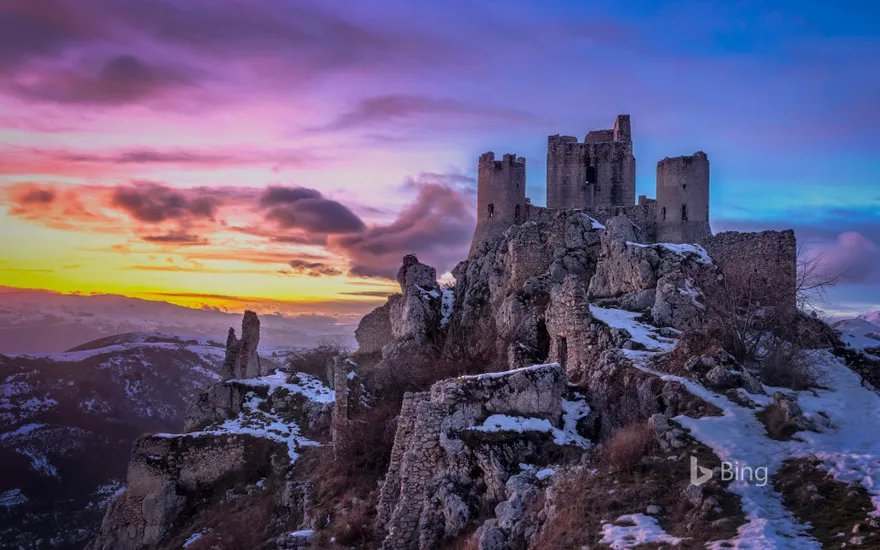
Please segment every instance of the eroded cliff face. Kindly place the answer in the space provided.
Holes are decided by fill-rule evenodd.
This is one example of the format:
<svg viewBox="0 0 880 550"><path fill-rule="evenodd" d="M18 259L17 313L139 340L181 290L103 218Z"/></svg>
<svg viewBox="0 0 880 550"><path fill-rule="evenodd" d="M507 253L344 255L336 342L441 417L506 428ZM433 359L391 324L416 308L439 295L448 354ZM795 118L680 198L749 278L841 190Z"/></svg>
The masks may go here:
<svg viewBox="0 0 880 550"><path fill-rule="evenodd" d="M647 245L639 229L627 217L617 216L609 220L601 239L601 250L595 275L589 280L588 299L600 305L612 305L630 311L644 312L649 309L654 323L679 329L691 328L701 324L704 310L702 285L710 284L718 275L718 269L704 249L698 245L660 243Z"/></svg>
<svg viewBox="0 0 880 550"><path fill-rule="evenodd" d="M510 479L527 463L538 469L583 452L591 444L577 431L578 422L590 412L583 397L570 389L564 372L558 364L527 367L508 372L464 377L435 383L429 392L407 394L401 412L388 474L383 485L377 511L376 528L386 534L382 549L436 548L443 541L456 537L467 529L483 510L494 508L511 497Z"/></svg>
<svg viewBox="0 0 880 550"><path fill-rule="evenodd" d="M444 352L446 356L465 362L488 362L497 369L514 368L547 360L550 354L552 336L548 329L547 311L554 308L554 302L582 291L594 272L598 255L601 225L581 212L554 212L547 221L527 223L509 228L500 238L484 244L466 261L459 264L453 271L456 281L455 302ZM577 325L589 325L589 311L584 309L570 313L578 318ZM561 290L567 279L571 279L567 293Z"/></svg>
<svg viewBox="0 0 880 550"><path fill-rule="evenodd" d="M97 538L88 546L89 550L136 550L162 547L187 533L194 519L205 510L228 503L236 492L249 494L266 490L270 486L279 491L279 504L308 529L311 521L301 499L304 488L290 476L293 464L306 448L325 442L329 439L335 394L313 375L276 373L225 380L214 385L196 399L187 410L184 432L179 434L156 434L143 437L135 443L129 465L125 491L109 506ZM232 338L226 356L241 358L236 364L246 371L260 364L250 359L259 339L259 324L255 314L247 312L241 342Z"/></svg>

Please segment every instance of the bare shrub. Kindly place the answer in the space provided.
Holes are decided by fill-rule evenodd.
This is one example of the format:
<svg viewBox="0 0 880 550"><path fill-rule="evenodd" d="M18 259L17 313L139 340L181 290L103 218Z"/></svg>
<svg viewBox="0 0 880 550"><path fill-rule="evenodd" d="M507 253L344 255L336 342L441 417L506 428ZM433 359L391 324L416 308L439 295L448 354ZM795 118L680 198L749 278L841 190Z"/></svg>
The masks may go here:
<svg viewBox="0 0 880 550"><path fill-rule="evenodd" d="M653 440L653 430L647 422L633 424L619 429L605 442L602 457L602 462L614 471L632 471L646 455Z"/></svg>
<svg viewBox="0 0 880 550"><path fill-rule="evenodd" d="M725 266L721 280L704 281L706 329L730 353L741 363L757 369L766 383L800 389L817 385L814 370L815 358L812 349L816 347L816 329L804 330L813 325L825 325L818 318L816 307L825 297L828 289L839 281L839 276L830 276L822 271L821 256L808 257L801 247L797 257L797 273L794 286L790 288L767 284L765 274L758 272L747 262L732 262ZM802 313L803 309L813 309L813 314Z"/></svg>

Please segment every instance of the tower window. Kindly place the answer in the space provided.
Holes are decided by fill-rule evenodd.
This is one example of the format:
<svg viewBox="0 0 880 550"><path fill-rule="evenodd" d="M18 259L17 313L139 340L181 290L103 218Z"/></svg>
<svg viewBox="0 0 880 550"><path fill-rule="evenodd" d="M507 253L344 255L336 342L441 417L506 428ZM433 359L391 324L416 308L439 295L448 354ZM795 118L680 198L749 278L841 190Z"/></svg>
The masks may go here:
<svg viewBox="0 0 880 550"><path fill-rule="evenodd" d="M587 166L586 169L586 182L589 183L594 183L596 180L596 168L593 166Z"/></svg>
<svg viewBox="0 0 880 550"><path fill-rule="evenodd" d="M515 223L518 224L520 223L521 211L521 207L518 203L515 207Z"/></svg>
<svg viewBox="0 0 880 550"><path fill-rule="evenodd" d="M687 186L687 184L682 184L682 189L685 190L686 190Z"/></svg>
<svg viewBox="0 0 880 550"><path fill-rule="evenodd" d="M487 210L488 216L490 218L492 218L494 215L494 204L489 202Z"/></svg>
<svg viewBox="0 0 880 550"><path fill-rule="evenodd" d="M684 204L681 207L681 220L683 221L687 221L688 219L687 206L688 205Z"/></svg>
<svg viewBox="0 0 880 550"><path fill-rule="evenodd" d="M666 207L663 207L661 211L662 219L664 222L666 219Z"/></svg>

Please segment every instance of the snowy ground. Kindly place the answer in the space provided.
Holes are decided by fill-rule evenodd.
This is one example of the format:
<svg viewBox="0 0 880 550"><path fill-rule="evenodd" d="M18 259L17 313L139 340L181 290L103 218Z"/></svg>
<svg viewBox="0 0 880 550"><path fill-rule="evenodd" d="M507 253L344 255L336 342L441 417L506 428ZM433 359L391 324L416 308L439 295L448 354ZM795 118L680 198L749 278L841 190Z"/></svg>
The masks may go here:
<svg viewBox="0 0 880 550"><path fill-rule="evenodd" d="M298 425L289 419L284 419L276 408L265 406L272 396L282 391L300 395L312 401L320 403L332 403L335 397L335 392L324 385L316 377L303 373L289 375L277 370L274 374L256 378L234 380L234 382L251 387L265 389L269 397L265 398L252 391L245 395L242 414L221 423L202 430L183 434L158 433L156 437L196 437L232 434L245 434L271 440L288 445L288 454L292 462L299 457L301 447L318 445L319 444L303 436Z"/></svg>
<svg viewBox="0 0 880 550"><path fill-rule="evenodd" d="M816 368L825 388L818 390L803 391L766 387L767 395L745 394L762 408L771 402L770 395L777 390L796 397L805 414L822 425L820 411L830 418L830 426L817 433L800 431L792 441L779 441L769 438L764 425L755 415L761 410L741 406L693 381L653 370L648 366L651 358L671 348L672 341L657 334L654 327L635 321L636 314L590 306L593 315L611 326L628 330L635 340L648 346L650 351L623 350L637 368L682 384L693 394L723 410L722 416L709 416L697 419L682 415L673 419L689 430L692 436L712 449L720 459L739 467L766 468L771 477L786 459L813 456L822 460L825 468L837 481L860 483L872 497L876 508L874 515L880 516L880 440L874 427L880 425L880 394L861 385L860 377L827 351L817 352ZM821 548L820 544L808 535L807 526L800 524L786 508L770 483L761 484L758 479L745 477L729 484L729 490L740 496L747 521L733 540L716 542L712 548L765 549L798 549ZM607 524L606 538L623 541L625 529ZM657 527L640 519L636 524L644 531L656 534Z"/></svg>

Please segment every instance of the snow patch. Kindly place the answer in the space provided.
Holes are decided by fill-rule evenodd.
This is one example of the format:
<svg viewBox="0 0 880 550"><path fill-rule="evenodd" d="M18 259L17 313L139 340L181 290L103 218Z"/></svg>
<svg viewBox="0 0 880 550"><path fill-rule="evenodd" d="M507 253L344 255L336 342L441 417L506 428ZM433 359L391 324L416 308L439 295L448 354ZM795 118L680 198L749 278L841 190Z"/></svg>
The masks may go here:
<svg viewBox="0 0 880 550"><path fill-rule="evenodd" d="M706 251L702 246L694 244L654 243L656 244L644 244L627 241L626 245L642 248L661 248L674 253L684 259L692 259L697 262L708 265L714 264Z"/></svg>
<svg viewBox="0 0 880 550"><path fill-rule="evenodd" d="M633 548L640 545L654 543L663 543L675 546L681 544L681 539L669 535L660 527L655 518L642 514L632 514L619 517L614 523L607 522L602 525L603 538L599 542L605 544L616 550L620 549Z"/></svg>

